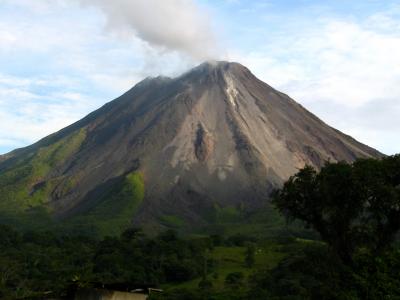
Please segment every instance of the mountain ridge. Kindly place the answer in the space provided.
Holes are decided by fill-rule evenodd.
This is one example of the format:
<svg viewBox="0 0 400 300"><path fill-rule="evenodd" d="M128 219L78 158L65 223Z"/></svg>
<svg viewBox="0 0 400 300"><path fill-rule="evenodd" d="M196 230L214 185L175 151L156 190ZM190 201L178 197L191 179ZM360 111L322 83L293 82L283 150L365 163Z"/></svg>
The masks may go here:
<svg viewBox="0 0 400 300"><path fill-rule="evenodd" d="M105 197L128 177L139 176L143 181L145 196L129 220L140 225L151 222L155 227L164 216L176 216L188 223L201 224L212 222L216 209L227 207L253 209L259 205L272 189L278 187L299 168L307 164L320 168L326 161L353 161L359 157L380 157L382 154L329 126L288 96L274 89L254 76L247 68L237 63L223 62L206 62L175 78L162 77L146 78L124 94L73 124L25 148L18 149L0 158L0 209L8 202L26 209L44 205L51 215L64 219L87 214L108 201ZM11 194L7 191L17 186L25 191ZM22 176L12 177L12 172L20 172ZM18 184L11 183L14 177Z"/></svg>

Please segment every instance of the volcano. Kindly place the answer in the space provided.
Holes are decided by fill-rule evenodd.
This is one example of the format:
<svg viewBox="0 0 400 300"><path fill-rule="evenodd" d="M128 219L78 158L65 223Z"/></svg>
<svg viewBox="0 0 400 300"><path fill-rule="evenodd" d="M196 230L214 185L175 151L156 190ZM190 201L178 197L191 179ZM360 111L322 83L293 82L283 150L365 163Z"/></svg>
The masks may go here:
<svg viewBox="0 0 400 300"><path fill-rule="evenodd" d="M358 158L380 157L382 154L329 126L289 97L256 78L247 68L237 63L223 62L206 62L176 78L160 77L148 78L140 82L122 96L108 103L79 121L51 135L28 147L16 150L0 157L0 211L3 217L28 213L40 209L45 210L53 219L62 220L74 219L92 220L119 227L129 224L163 224L167 223L202 224L212 221L212 211L228 208L255 209L268 197L270 192L307 164L319 168L326 162L353 161Z"/></svg>

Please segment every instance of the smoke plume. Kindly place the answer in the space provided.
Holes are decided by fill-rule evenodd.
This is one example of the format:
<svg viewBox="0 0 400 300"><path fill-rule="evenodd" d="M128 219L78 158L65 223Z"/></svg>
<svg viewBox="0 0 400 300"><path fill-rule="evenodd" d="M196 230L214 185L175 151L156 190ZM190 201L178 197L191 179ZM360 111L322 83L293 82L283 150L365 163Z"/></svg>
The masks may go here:
<svg viewBox="0 0 400 300"><path fill-rule="evenodd" d="M88 5L99 8L104 13L107 18L107 24L109 29L126 33L126 32L134 34L142 40L146 42L151 46L157 49L182 53L188 55L197 60L218 58L218 51L217 40L211 27L211 20L207 11L192 0L111 0L78 0L81 4Z"/></svg>

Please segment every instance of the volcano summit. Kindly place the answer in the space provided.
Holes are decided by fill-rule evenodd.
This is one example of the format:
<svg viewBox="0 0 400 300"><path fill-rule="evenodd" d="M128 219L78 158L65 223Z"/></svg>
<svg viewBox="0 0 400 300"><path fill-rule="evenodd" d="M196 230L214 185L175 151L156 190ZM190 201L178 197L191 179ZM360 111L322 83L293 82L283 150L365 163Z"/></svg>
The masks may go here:
<svg viewBox="0 0 400 300"><path fill-rule="evenodd" d="M293 100L255 77L247 68L237 63L215 62L204 63L176 78L160 77L144 79L123 95L73 124L28 147L16 150L0 157L0 211L3 218L31 214L40 208L57 220L79 219L81 223L99 222L104 226L122 227L131 222L142 225L149 224L155 225L173 221L191 224L204 224L212 221L212 210L234 207L250 210L259 206L273 188L278 187L300 168L308 164L319 168L327 161L352 161L360 157L380 157L379 152L330 127Z"/></svg>

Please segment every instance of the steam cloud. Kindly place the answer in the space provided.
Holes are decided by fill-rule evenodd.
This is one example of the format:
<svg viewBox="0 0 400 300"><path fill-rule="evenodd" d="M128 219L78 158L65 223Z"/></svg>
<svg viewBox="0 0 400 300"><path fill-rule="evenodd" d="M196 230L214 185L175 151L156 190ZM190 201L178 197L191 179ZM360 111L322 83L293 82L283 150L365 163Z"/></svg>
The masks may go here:
<svg viewBox="0 0 400 300"><path fill-rule="evenodd" d="M133 33L154 48L164 50L177 52L186 54L197 60L210 59L218 58L218 48L215 35L210 25L210 18L206 11L192 0L95 0L78 0L81 4L93 6L102 10L106 16L109 28L117 31Z"/></svg>

